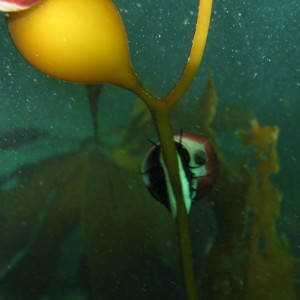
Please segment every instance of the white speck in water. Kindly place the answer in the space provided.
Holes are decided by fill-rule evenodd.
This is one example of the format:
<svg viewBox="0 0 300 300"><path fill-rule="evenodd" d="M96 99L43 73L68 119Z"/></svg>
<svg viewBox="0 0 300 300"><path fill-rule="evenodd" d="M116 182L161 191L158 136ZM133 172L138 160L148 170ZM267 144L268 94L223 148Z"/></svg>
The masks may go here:
<svg viewBox="0 0 300 300"><path fill-rule="evenodd" d="M188 18L186 18L183 22L184 26L187 26L189 23Z"/></svg>

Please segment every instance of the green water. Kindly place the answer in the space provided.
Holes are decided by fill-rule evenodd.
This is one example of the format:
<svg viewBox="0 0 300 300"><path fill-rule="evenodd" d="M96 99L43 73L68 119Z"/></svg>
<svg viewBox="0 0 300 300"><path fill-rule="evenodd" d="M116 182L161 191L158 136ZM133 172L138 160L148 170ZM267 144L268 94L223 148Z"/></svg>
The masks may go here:
<svg viewBox="0 0 300 300"><path fill-rule="evenodd" d="M0 251L0 299L18 300L53 299L92 299L93 290L99 299L185 299L174 225L166 209L151 198L143 184L138 170L145 154L151 146L146 139L157 140L150 120L145 126L135 127L134 109L139 100L130 92L105 84L98 105L99 145L95 146L86 86L59 81L42 74L26 63L13 46L6 28L5 15L0 14ZM271 180L282 193L281 215L277 222L278 232L287 235L292 256L300 258L300 245L299 162L300 32L299 4L296 0L283 3L277 0L270 3L260 1L215 1L207 44L201 67L190 89L183 99L184 105L172 115L175 131L190 131L198 134L199 117L196 110L188 109L190 102L195 103L202 93L207 70L211 70L218 95L218 109L223 112L222 117L228 115L242 120L233 122L216 119L215 131L224 153L232 160L243 155L244 151L234 133L238 128L248 129L248 120L257 116L261 125L276 125L281 129L277 147L281 169ZM197 1L171 1L159 3L148 1L115 1L126 26L133 65L143 82L158 95L165 95L179 78L189 52L196 15ZM201 271L217 231L217 222L209 202L204 200L193 207L190 219L198 288L202 299L211 299L202 290ZM94 219L88 237L83 237L83 220ZM87 215L83 216L84 199L95 199L94 210L90 207ZM131 156L111 156L115 149ZM90 264L91 259L99 267L97 273ZM89 251L84 249L88 239ZM94 275L99 280L95 287Z"/></svg>

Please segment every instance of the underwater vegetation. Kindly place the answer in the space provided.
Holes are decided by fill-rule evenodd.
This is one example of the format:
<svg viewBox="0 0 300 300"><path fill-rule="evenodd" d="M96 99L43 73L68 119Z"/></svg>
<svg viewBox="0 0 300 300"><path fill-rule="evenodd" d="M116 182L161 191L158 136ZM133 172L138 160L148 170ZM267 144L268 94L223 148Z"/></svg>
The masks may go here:
<svg viewBox="0 0 300 300"><path fill-rule="evenodd" d="M113 2L109 0L59 0L43 0L38 3L24 1L21 5L22 11L10 13L6 19L11 37L17 49L29 63L41 71L56 78L86 85L87 97L93 131L90 138L79 142L77 148L64 154L50 156L42 161L26 164L2 176L0 183L0 295L7 299L142 299L298 299L299 285L296 280L299 262L291 253L288 239L276 228L283 196L272 182L272 176L280 170L276 149L279 132L277 126L261 126L254 112L242 105L218 107L216 90L210 72L201 98L183 101L183 97L194 78L202 59L209 27L212 4L210 0L200 0L194 36L189 56L181 76L167 95L162 97L153 94L139 79L131 63L125 27ZM117 132L121 139L113 145L105 143L98 116L104 86L107 82L133 92L139 99L125 128L112 127L110 133ZM211 184L217 176L202 172L212 160L198 143L191 153L185 143L189 131L206 139L215 148L220 166L218 179L208 196L197 204L195 196L203 191L194 183L206 178ZM37 141L53 138L50 134L35 128L16 127L2 134L1 150L16 151ZM135 131L153 134L153 126L158 140L149 140L155 154L153 163L138 171L137 160L145 148L135 140ZM164 193L167 208L171 202L175 208L172 214L149 195L139 175L146 176L158 167L161 181L155 181L155 189ZM228 144L221 136L225 129L232 139L240 139L232 157L226 152ZM9 11L6 5L15 1L0 1L0 8ZM174 143L173 127L182 129ZM203 228L202 218L208 221L206 232ZM187 202L192 206L190 214Z"/></svg>
<svg viewBox="0 0 300 300"><path fill-rule="evenodd" d="M215 214L217 223L217 234L205 260L205 266L202 273L203 287L206 291L207 299L298 299L299 283L296 288L296 276L300 261L293 257L289 249L289 244L285 236L276 230L276 222L280 215L280 206L283 195L271 182L271 176L280 170L276 148L279 132L279 128L275 126L260 126L258 120L252 118L249 130L237 130L236 134L241 140L242 147L250 147L239 164L230 161L222 152L216 133L213 129L213 121L216 110L216 92L211 81L208 80L205 92L200 103L202 118L200 118L200 127L204 134L214 141L221 164L221 172L218 186L211 200L213 210Z"/></svg>
<svg viewBox="0 0 300 300"><path fill-rule="evenodd" d="M159 293L162 298L182 299L184 295L180 283L179 258L176 249L176 234L167 210L147 195L136 168L136 154L143 149L128 132L124 131L122 140L113 152L101 139L83 143L79 151L54 156L40 162L24 166L2 180L1 188L0 231L1 246L0 290L7 299L39 299L46 294L50 297L56 297L51 288L54 281L66 300L68 293L74 296L74 289L83 300L93 294L95 299L114 299L122 293L122 299L131 299L133 295L141 299L152 299ZM239 162L223 155L224 146L218 138L218 131L213 129L214 118L218 115L216 90L209 75L203 96L195 105L199 110L188 117L197 118L201 131L214 145L220 159L220 174L217 184L209 196L201 201L208 205L195 204L195 213L191 217L191 227L201 231L198 214L203 217L212 209L217 228L210 233L213 238L200 259L201 271L201 287L205 294L204 299L297 299L295 278L299 263L290 253L287 239L275 227L276 221L280 216L281 193L271 184L270 175L280 170L275 147L279 131L277 127L267 126L261 127L256 119L250 120L250 127L246 130L237 130L236 134L241 140L241 150L246 146L249 150ZM76 247L81 248L78 255L74 254L71 271L60 278L57 270L67 268L62 260L63 254L75 245L69 237L78 231L79 224L82 238L75 239ZM132 120L128 127L137 126L148 133L151 120L149 113L137 103L132 112ZM94 86L88 86L90 105L101 97ZM197 245L195 250L203 252L203 245ZM198 118L203 112L206 118Z"/></svg>
<svg viewBox="0 0 300 300"><path fill-rule="evenodd" d="M67 1L45 0L27 9L8 14L7 21L10 35L15 46L26 60L39 70L56 78L77 83L96 84L110 83L126 89L134 93L145 103L152 115L152 120L159 138L159 157L156 161L161 162L161 168L164 179L160 182L165 182L166 200L174 205L173 215L177 231L185 291L188 299L198 299L188 220L188 207L192 201L197 187L196 182L201 180L199 174L210 162L206 159L195 167L202 170L194 174L190 169L189 162L192 158L186 148L180 153L176 147L170 121L170 113L172 109L189 87L194 78L202 59L207 38L210 21L212 6L212 0L203 0L199 2L198 11L193 40L190 52L181 76L175 85L166 96L162 98L155 95L141 82L131 63L126 30L117 9L111 0L87 0L83 2L79 0ZM182 168L186 174L181 173ZM180 148L184 144L179 143Z"/></svg>

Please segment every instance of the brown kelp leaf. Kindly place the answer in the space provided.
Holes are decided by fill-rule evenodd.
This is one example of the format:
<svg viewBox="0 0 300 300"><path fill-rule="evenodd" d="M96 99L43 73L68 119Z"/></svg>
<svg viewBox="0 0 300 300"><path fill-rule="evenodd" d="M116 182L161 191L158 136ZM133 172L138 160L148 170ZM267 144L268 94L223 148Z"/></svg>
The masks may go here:
<svg viewBox="0 0 300 300"><path fill-rule="evenodd" d="M95 299L118 299L122 294L122 299L130 299L134 296L138 299L144 299L146 294L148 299L154 298L159 294L162 299L170 297L174 299L182 299L181 285L173 286L172 282L176 282L180 273L175 231L173 222L167 211L149 196L139 177L138 172L134 172L118 167L102 157L96 150L87 154L87 161L84 182L84 198L82 202L81 217L85 247Z"/></svg>
<svg viewBox="0 0 300 300"><path fill-rule="evenodd" d="M217 224L217 233L207 255L202 275L202 281L207 299L219 300L236 299L265 299L269 298L280 299L296 299L295 283L296 267L295 258L291 255L286 238L277 232L275 225L277 219L280 215L280 208L281 194L271 183L270 176L279 171L279 166L276 148L278 136L278 128L273 126L260 127L259 123L255 120L251 121L251 131L239 130L238 134L243 140L243 145L250 148L240 166L233 167L236 163L236 159L225 156L223 150L227 145L222 145L217 137L214 124L219 115L215 110L216 100L213 93L208 91L203 92L206 97L201 98L200 107L203 107L201 123L201 128L214 144L220 163L220 173L219 180L215 189L208 197L215 215ZM236 155L245 151L238 144L235 148ZM214 86L206 84L206 89ZM224 129L221 125L220 134Z"/></svg>
<svg viewBox="0 0 300 300"><path fill-rule="evenodd" d="M80 154L75 153L51 158L36 165L28 170L20 169L19 178L14 178L17 185L2 193L2 198L0 212L1 221L0 226L0 277L2 290L6 288L17 298L21 296L30 299L39 299L43 295L54 275L59 259L61 242L74 227L78 223L79 205L77 175L83 164ZM11 286L15 287L11 291Z"/></svg>
<svg viewBox="0 0 300 300"><path fill-rule="evenodd" d="M108 156L109 160L112 160L115 164L132 171L137 171L137 159L145 149L146 139L153 136L153 128L151 116L149 111L145 104L137 97L135 105L133 109L130 122L126 125L115 127L108 131L107 134L116 134L120 135L120 142L117 147L106 149L102 149L104 153ZM141 136L143 136L146 138L137 138L137 135L132 133L137 133Z"/></svg>
<svg viewBox="0 0 300 300"><path fill-rule="evenodd" d="M0 136L0 150L5 150L16 149L23 146L24 145L35 142L41 139L48 138L50 137L50 133L47 132L34 127L28 128L16 127L6 132Z"/></svg>
<svg viewBox="0 0 300 300"><path fill-rule="evenodd" d="M178 104L174 109L176 116L172 123L175 128L181 128L186 132L194 132L198 131L205 136L214 136L213 132L206 132L213 129L215 132L222 133L225 131L234 131L238 128L248 128L250 120L255 117L255 112L245 104L237 103L217 103L217 91L213 81L211 72L208 72L207 77L201 97L195 97L192 99L185 99ZM198 128L194 127L196 122Z"/></svg>
<svg viewBox="0 0 300 300"><path fill-rule="evenodd" d="M209 71L207 75L207 80L204 89L204 91L201 97L200 101L201 105L201 109L199 110L200 126L202 132L203 130L203 132L205 136L210 135L212 135L211 128L210 126L214 119L216 112L217 97L217 93L212 79L212 75Z"/></svg>
<svg viewBox="0 0 300 300"><path fill-rule="evenodd" d="M194 99L190 99L183 101L177 105L174 109L176 115L176 119L173 123L174 128L182 128L186 132L197 132L207 137L213 137L210 126L214 119L216 111L217 96L217 92L213 82L211 72L208 72L206 81L203 92L201 96ZM195 120L198 128L195 128L195 123L190 120ZM181 112L184 111L184 113Z"/></svg>
<svg viewBox="0 0 300 300"><path fill-rule="evenodd" d="M296 299L295 283L295 279L297 271L296 260L290 253L288 241L284 236L277 233L276 225L276 221L280 214L280 206L282 195L272 184L270 180L270 176L279 171L279 166L276 149L279 131L279 127L271 126L261 127L256 119L251 122L251 131L247 132L241 130L238 134L243 140L244 145L252 147L258 160L258 164L254 169L250 171L250 180L247 193L249 206L251 207L253 214L248 243L249 243L249 256L247 262L246 278L247 282L245 299L265 299L269 298L280 299Z"/></svg>
<svg viewBox="0 0 300 300"><path fill-rule="evenodd" d="M107 159L95 147L81 152L52 158L17 173L24 173L15 179L15 185L2 192L3 199L1 203L0 216L2 221L0 225L0 235L1 283L2 290L10 290L12 285L16 287L12 292L16 298L23 296L29 299L40 299L54 277L59 260L62 243L70 231L77 225L80 214L83 228L84 247L91 276L91 283L97 300L101 294L107 299L115 299L114 286L120 287L115 293L122 292L130 298L133 294L139 297L145 293L145 287L149 287L148 294L164 293L169 296L174 294L173 299L182 299L182 291L179 284L175 289L172 282L180 281L180 272L175 231L172 220L166 210L149 196L141 180L137 171L129 171L121 168Z"/></svg>

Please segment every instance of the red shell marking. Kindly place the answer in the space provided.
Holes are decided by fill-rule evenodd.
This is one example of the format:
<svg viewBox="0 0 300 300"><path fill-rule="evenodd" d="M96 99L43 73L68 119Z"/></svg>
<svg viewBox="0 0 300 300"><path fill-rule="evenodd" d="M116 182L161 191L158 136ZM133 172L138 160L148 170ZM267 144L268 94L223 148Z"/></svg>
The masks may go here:
<svg viewBox="0 0 300 300"><path fill-rule="evenodd" d="M42 0L0 0L0 11L9 12L23 10L28 8L36 4Z"/></svg>
<svg viewBox="0 0 300 300"><path fill-rule="evenodd" d="M205 151L207 155L207 162L205 163L206 175L198 178L197 183L198 184L197 188L197 192L195 197L193 200L194 202L198 201L209 193L215 182L217 178L219 171L219 163L218 158L213 147L204 137L192 134L183 134L182 140L186 145L189 149L192 154L196 155L199 145L203 145ZM175 135L174 138L180 139L180 135Z"/></svg>
<svg viewBox="0 0 300 300"><path fill-rule="evenodd" d="M204 137L191 134L176 134L174 138L176 149L178 156L178 161L179 173L182 186L184 202L188 213L189 212L192 202L196 202L206 195L212 187L218 175L218 160L213 148ZM148 152L143 162L141 172L144 183L153 197L167 207L173 216L176 217L177 211L176 201L174 195L170 182L169 176L163 160L160 143L156 143Z"/></svg>

